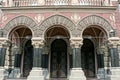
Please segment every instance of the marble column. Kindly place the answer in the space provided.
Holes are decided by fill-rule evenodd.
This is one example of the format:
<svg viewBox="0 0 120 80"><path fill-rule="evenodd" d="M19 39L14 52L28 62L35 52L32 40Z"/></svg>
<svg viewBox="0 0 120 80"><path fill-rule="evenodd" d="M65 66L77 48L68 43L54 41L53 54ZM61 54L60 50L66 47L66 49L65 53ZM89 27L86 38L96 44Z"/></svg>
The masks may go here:
<svg viewBox="0 0 120 80"><path fill-rule="evenodd" d="M34 48L33 53L33 67L31 71L29 76L28 76L27 80L44 80L44 77L45 79L43 72L44 74L44 71L41 66L41 60L42 62L41 56L43 51L44 41L43 39L39 38L34 38L33 37L32 42Z"/></svg>
<svg viewBox="0 0 120 80"><path fill-rule="evenodd" d="M70 72L70 75L69 80L86 80L86 78L83 71L81 67L81 49L82 43L82 39L76 38L72 39L71 40L72 54L73 58L71 59L73 59L73 63L72 68Z"/></svg>
<svg viewBox="0 0 120 80"><path fill-rule="evenodd" d="M109 50L111 61L111 69L110 67L111 73L111 80L119 80L120 78L119 74L120 76L120 70L119 59L118 46L120 43L120 38L118 37L112 37L108 39L109 41Z"/></svg>
<svg viewBox="0 0 120 80"><path fill-rule="evenodd" d="M7 44L6 43L6 39L4 38L0 38L0 80L1 80L5 79L8 75L8 73L4 73L8 71L5 71L5 70L4 66L5 62L6 48Z"/></svg>

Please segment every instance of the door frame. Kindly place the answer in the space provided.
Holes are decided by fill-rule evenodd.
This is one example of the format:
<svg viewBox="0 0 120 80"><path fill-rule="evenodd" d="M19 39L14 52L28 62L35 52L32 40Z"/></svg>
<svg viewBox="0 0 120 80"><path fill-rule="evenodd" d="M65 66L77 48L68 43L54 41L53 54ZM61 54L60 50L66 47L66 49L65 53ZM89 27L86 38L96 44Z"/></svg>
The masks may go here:
<svg viewBox="0 0 120 80"><path fill-rule="evenodd" d="M69 48L70 45L69 38L65 38L64 36L55 36L51 38L50 39L48 43L47 41L48 44L47 45L48 47L47 48L49 57L48 58L48 70L49 78L51 78L50 73L51 75L50 71L51 67L51 46L54 40L59 39L61 39L65 41L67 46L67 74L66 78L68 78L69 75L68 75L70 71L69 72L70 68L70 62L69 61L70 57L69 59L70 51L70 46Z"/></svg>

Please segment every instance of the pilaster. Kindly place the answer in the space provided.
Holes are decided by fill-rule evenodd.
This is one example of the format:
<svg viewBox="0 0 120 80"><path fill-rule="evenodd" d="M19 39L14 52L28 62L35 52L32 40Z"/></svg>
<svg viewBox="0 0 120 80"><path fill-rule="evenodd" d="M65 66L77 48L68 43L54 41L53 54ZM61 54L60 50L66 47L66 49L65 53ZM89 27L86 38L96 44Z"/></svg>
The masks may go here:
<svg viewBox="0 0 120 80"><path fill-rule="evenodd" d="M83 43L82 42L83 40L79 38L75 38L71 39L71 41L72 53L73 59L73 63L72 68L70 72L70 75L69 80L86 80L86 78L83 71L81 67L81 47Z"/></svg>
<svg viewBox="0 0 120 80"><path fill-rule="evenodd" d="M119 59L120 61L119 54L118 50L119 52L118 47L120 43L120 38L118 37L112 37L108 39L109 41L109 45L111 58L111 70L110 68L111 72L111 80L119 80L120 78L119 74L120 76L120 70Z"/></svg>
<svg viewBox="0 0 120 80"><path fill-rule="evenodd" d="M33 48L34 46L33 53L33 67L31 71L29 76L28 76L27 80L44 80L44 77L45 79L43 72L44 74L44 71L41 66L41 64L42 58L41 60L42 56L41 58L42 54L43 50L42 52L44 44L44 40L40 38L33 38L32 40Z"/></svg>

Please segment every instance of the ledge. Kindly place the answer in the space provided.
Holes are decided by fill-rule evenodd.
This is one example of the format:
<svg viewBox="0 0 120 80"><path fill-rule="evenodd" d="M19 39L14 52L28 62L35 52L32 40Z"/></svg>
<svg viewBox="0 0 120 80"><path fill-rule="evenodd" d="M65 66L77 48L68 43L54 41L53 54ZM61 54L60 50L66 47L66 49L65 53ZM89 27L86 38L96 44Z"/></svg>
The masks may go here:
<svg viewBox="0 0 120 80"><path fill-rule="evenodd" d="M48 12L92 12L93 14L93 12L97 13L95 12L100 13L110 13L114 12L117 8L117 6L92 6L78 5L46 5L44 6L32 6L18 7L1 7L1 9L3 12L10 13L33 13Z"/></svg>

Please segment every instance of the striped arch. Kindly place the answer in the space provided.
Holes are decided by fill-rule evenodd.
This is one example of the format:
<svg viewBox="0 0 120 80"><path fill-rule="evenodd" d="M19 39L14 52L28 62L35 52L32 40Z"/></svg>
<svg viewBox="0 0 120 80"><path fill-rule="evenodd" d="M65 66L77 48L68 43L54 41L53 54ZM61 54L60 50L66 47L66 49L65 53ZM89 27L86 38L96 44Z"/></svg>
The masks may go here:
<svg viewBox="0 0 120 80"><path fill-rule="evenodd" d="M92 16L88 16L84 18L79 22L78 26L78 30L79 30L81 31L77 34L82 37L82 36L81 32L82 34L84 30L88 27L92 25L96 25L101 27L103 30L104 28L104 30L109 38L109 34L110 30L113 30L112 26L108 21L101 17L96 15L90 15Z"/></svg>
<svg viewBox="0 0 120 80"><path fill-rule="evenodd" d="M18 26L22 25L27 27L31 29L33 36L37 35L36 34L37 25L34 20L26 16L22 15L23 16L19 16L14 18L6 24L4 28L3 27L4 33L4 37L7 37L9 33L10 33L12 29Z"/></svg>
<svg viewBox="0 0 120 80"><path fill-rule="evenodd" d="M62 25L63 26L69 31L70 35L70 36L74 36L75 26L75 24L69 19L63 16L59 15L55 15L53 16L52 16L46 19L39 27L38 31L39 33L38 32L39 36L42 36L40 37L44 38L45 33L48 28L55 25Z"/></svg>

